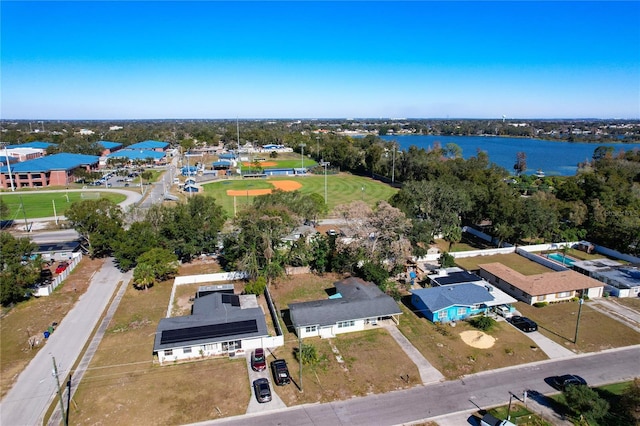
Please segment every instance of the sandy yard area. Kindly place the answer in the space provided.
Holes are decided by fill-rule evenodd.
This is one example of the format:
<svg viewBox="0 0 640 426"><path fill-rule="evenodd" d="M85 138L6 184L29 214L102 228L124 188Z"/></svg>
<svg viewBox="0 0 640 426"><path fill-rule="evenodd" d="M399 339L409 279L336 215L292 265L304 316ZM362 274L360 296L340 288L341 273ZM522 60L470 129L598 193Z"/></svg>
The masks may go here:
<svg viewBox="0 0 640 426"><path fill-rule="evenodd" d="M460 333L460 336L465 343L470 346L477 348L484 349L492 347L494 344L496 339L481 331L472 330L470 331L465 331Z"/></svg>

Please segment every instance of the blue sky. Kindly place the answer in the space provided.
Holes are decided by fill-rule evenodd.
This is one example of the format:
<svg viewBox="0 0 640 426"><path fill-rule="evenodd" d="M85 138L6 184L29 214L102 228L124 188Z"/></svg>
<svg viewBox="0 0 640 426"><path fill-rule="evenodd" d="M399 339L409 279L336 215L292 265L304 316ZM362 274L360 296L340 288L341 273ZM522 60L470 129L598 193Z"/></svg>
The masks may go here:
<svg viewBox="0 0 640 426"><path fill-rule="evenodd" d="M6 119L280 118L502 118L640 118L640 2L477 1L341 2L233 2L211 1L181 2L123 1L17 2L1 1L0 117Z"/></svg>

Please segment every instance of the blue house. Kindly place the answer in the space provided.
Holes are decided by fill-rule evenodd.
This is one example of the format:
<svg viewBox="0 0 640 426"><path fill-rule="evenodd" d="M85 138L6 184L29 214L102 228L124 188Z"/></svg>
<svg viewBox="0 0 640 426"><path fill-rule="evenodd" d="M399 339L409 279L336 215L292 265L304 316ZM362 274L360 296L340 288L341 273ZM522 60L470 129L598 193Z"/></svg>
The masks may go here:
<svg viewBox="0 0 640 426"><path fill-rule="evenodd" d="M413 306L423 314L426 318L435 323L440 322L449 322L462 320L471 316L484 313L494 304L494 297L487 288L476 284L463 283L430 288L420 289L412 291L411 302Z"/></svg>

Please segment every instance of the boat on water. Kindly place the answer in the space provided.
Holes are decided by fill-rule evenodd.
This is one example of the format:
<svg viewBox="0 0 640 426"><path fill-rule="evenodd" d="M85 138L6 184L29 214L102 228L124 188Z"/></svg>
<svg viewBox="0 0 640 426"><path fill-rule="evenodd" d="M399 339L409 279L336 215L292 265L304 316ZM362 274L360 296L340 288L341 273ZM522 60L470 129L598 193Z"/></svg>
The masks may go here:
<svg viewBox="0 0 640 426"><path fill-rule="evenodd" d="M535 176L541 178L545 177L545 173L540 169L538 169L535 174Z"/></svg>

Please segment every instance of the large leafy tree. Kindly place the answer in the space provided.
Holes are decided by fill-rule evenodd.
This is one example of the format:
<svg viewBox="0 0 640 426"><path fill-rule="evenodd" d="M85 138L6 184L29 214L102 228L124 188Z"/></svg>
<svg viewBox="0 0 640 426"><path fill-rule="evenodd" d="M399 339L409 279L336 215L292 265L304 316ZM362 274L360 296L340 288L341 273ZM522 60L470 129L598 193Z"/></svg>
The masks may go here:
<svg viewBox="0 0 640 426"><path fill-rule="evenodd" d="M126 271L136 266L138 257L150 250L157 247L158 243L158 237L151 224L145 220L141 222L134 222L127 230L122 233L119 241L114 244L114 250L113 254L120 268Z"/></svg>
<svg viewBox="0 0 640 426"><path fill-rule="evenodd" d="M187 203L178 205L174 207L166 207L150 210L147 217L153 228L157 229L164 246L172 248L181 260L188 261L198 254L216 251L220 232L226 218L224 211L216 202L214 198L200 195L196 195L188 198Z"/></svg>
<svg viewBox="0 0 640 426"><path fill-rule="evenodd" d="M28 296L28 288L38 281L41 265L41 260L39 256L34 257L33 252L37 249L37 245L33 243L27 238L15 238L7 232L0 232L0 303L4 306L21 301Z"/></svg>
<svg viewBox="0 0 640 426"><path fill-rule="evenodd" d="M284 273L284 263L285 257L281 250L283 237L289 234L298 223L296 215L284 206L273 206L260 209L251 209L243 211L235 218L234 223L239 231L226 236L224 244L224 256L229 268L246 271L251 279L255 279L260 275L265 276L268 285L277 277Z"/></svg>
<svg viewBox="0 0 640 426"><path fill-rule="evenodd" d="M122 227L123 221L123 215L119 206L108 199L101 198L97 200L86 200L78 202L73 202L66 214L67 218L86 243L88 251L92 257L103 257L111 254L114 244L120 240L120 235L123 231Z"/></svg>
<svg viewBox="0 0 640 426"><path fill-rule="evenodd" d="M572 386L569 386L562 392L568 407L575 413L585 417L591 422L595 422L607 415L610 407L609 403L604 399L600 398L597 392L585 385L576 385Z"/></svg>
<svg viewBox="0 0 640 426"><path fill-rule="evenodd" d="M137 260L138 265L134 271L133 278L135 287L145 289L153 285L157 282L172 278L178 272L178 260L176 256L167 249L159 248L153 248L140 256Z"/></svg>

